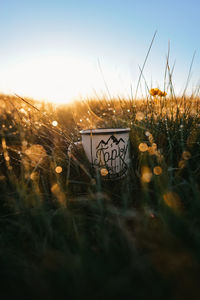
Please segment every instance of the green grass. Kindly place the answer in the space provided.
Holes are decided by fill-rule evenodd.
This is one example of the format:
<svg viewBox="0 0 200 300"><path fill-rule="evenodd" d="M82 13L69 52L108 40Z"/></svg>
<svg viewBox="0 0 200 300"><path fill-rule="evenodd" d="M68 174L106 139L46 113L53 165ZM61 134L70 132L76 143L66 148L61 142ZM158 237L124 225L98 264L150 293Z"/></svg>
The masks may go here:
<svg viewBox="0 0 200 300"><path fill-rule="evenodd" d="M122 99L102 100L91 99L86 102L55 108L51 105L38 103L28 99L29 104L17 98L3 95L0 98L0 149L0 240L1 290L0 294L2 299L26 298L33 299L79 299L84 297L95 299L197 299L199 291L200 235L200 151L200 130L199 99L194 97L153 99L149 98L139 101L126 100ZM97 127L130 127L130 168L126 178L115 182L104 182L98 173L94 173L82 149L74 145L72 155L68 156L68 146L80 139L79 130ZM62 167L61 174L54 171L58 165ZM163 173L155 175L158 165ZM141 142L147 151L141 152ZM57 127L52 125L52 121L58 121ZM33 151L33 145L40 145Z"/></svg>

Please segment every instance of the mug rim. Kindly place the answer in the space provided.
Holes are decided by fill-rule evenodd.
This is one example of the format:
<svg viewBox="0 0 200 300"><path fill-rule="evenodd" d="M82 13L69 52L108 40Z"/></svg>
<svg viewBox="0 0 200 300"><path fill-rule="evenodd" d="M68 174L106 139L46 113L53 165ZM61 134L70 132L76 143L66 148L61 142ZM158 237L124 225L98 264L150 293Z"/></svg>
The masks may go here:
<svg viewBox="0 0 200 300"><path fill-rule="evenodd" d="M111 134L120 133L126 133L130 131L130 128L105 128L107 129L103 128L100 128L96 129L91 129L81 130L80 133L82 135L99 134L109 134L113 133Z"/></svg>

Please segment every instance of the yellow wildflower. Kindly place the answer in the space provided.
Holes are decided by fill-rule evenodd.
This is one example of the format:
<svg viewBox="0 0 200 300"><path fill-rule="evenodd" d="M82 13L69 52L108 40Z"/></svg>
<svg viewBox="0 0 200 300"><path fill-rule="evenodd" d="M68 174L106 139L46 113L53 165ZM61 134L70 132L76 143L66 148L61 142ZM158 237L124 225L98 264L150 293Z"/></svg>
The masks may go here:
<svg viewBox="0 0 200 300"><path fill-rule="evenodd" d="M160 90L159 89L158 96L163 97L167 95L167 93L165 92L163 92Z"/></svg>
<svg viewBox="0 0 200 300"><path fill-rule="evenodd" d="M150 95L154 97L157 96L163 97L167 95L167 93L165 92L163 92L157 88L152 88L154 89L149 90Z"/></svg>
<svg viewBox="0 0 200 300"><path fill-rule="evenodd" d="M159 89L157 88L153 88L155 89L152 89L148 92L153 96L154 96L158 95Z"/></svg>

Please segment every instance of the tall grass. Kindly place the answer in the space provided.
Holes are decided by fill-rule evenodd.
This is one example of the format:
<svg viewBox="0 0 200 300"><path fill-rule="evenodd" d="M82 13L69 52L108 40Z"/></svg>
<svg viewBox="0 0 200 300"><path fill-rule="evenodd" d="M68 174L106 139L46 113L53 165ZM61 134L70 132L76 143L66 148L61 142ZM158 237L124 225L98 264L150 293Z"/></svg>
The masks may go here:
<svg viewBox="0 0 200 300"><path fill-rule="evenodd" d="M1 144L0 167L0 227L1 295L2 299L18 297L36 299L44 298L51 299L79 299L83 297L98 299L127 299L195 299L199 292L200 228L200 161L199 157L200 133L199 99L193 96L180 98L170 97L151 97L138 101L119 99L102 100L91 99L71 105L54 108L53 105L35 102L26 98L27 103L17 97L1 95L0 100L0 128ZM99 173L94 173L81 147L73 144L80 139L79 129L97 127L130 127L130 165L127 177L119 181L109 182L104 181ZM72 144L72 152L67 151Z"/></svg>

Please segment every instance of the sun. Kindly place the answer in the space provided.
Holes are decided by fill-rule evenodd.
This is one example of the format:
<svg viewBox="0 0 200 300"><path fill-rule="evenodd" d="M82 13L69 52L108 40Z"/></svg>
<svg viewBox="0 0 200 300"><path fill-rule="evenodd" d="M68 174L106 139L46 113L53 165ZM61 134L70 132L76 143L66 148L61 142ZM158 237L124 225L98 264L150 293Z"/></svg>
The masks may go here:
<svg viewBox="0 0 200 300"><path fill-rule="evenodd" d="M89 96L92 94L93 88L97 86L99 81L96 68L93 62L79 57L51 55L51 56L34 57L30 59L26 59L8 67L0 73L0 80L1 84L0 88L4 87L2 91L10 94L15 93L25 97L30 97L39 100L48 101L60 104L68 103L81 98Z"/></svg>
<svg viewBox="0 0 200 300"><path fill-rule="evenodd" d="M0 69L0 92L13 95L17 94L23 97L33 98L33 99L46 102L52 102L56 104L66 104L78 100L90 98L99 98L107 96L110 97L117 97L122 95L122 91L126 91L127 96L129 93L129 84L127 90L127 85L130 81L126 75L120 76L116 73L115 67L107 62L103 64L102 70L99 69L98 64L98 59L96 60L79 55L77 57L74 53L62 54L64 55L52 54L42 54L38 55L32 54L24 58L22 57L15 61L6 62Z"/></svg>

